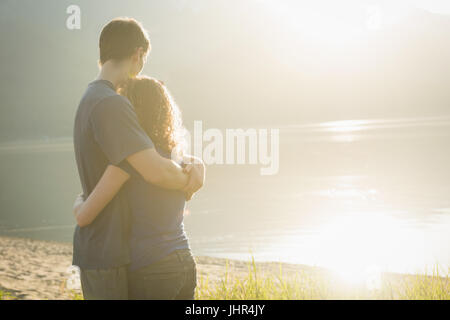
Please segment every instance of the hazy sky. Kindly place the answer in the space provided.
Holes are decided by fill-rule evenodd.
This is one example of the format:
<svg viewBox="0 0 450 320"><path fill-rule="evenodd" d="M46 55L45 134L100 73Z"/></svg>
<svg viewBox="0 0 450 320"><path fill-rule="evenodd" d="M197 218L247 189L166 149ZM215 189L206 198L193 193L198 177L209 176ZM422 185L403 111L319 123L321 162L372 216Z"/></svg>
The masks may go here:
<svg viewBox="0 0 450 320"><path fill-rule="evenodd" d="M450 14L450 1L446 0L412 0L416 5L416 6L430 11L436 13L446 14Z"/></svg>
<svg viewBox="0 0 450 320"><path fill-rule="evenodd" d="M439 116L448 114L450 97L446 79L450 65L450 46L447 40L450 36L450 0L303 0L230 0L226 1L194 0L136 1L132 4L116 1L107 6L87 0L76 0L82 11L82 29L69 31L66 26L68 0L56 3L51 0L17 2L0 0L0 38L4 45L0 51L1 72L4 76L0 86L0 141L50 137L71 136L75 111L86 84L97 75L98 35L105 22L116 16L130 16L140 20L149 31L153 49L144 72L162 80L167 84L181 108L187 126L200 118L210 127L290 124L311 122L400 117ZM421 10L410 10L415 7L446 15L428 14Z"/></svg>

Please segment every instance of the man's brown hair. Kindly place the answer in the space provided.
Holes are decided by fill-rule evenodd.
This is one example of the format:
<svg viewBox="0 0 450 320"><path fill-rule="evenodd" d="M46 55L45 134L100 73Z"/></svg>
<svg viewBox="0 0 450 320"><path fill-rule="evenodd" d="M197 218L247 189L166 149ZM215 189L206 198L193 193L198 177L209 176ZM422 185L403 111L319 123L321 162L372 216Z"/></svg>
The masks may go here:
<svg viewBox="0 0 450 320"><path fill-rule="evenodd" d="M148 52L150 46L150 42L147 33L140 23L134 19L130 18L115 18L106 25L104 27L101 33L99 42L100 54L100 64L102 65L109 60L115 60L119 61L130 57L139 47L143 48L144 52Z"/></svg>

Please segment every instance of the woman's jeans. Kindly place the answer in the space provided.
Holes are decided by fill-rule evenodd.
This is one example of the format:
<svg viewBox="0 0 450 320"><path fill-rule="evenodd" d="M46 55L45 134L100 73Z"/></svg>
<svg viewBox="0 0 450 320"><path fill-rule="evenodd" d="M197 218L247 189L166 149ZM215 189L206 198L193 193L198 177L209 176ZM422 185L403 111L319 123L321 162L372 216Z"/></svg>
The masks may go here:
<svg viewBox="0 0 450 320"><path fill-rule="evenodd" d="M181 300L193 300L196 286L196 264L191 252L189 249L176 250L164 258L152 264L134 271L130 271L128 279L129 283L129 299L134 300L170 300L174 299Z"/></svg>

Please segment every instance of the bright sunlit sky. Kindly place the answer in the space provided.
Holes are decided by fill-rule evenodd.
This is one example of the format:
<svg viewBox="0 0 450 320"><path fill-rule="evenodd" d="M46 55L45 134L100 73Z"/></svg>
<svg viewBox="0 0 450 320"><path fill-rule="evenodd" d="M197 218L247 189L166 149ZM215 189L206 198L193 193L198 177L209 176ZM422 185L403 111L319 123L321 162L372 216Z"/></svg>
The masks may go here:
<svg viewBox="0 0 450 320"><path fill-rule="evenodd" d="M450 1L446 0L411 0L417 7L422 8L435 13L446 14L450 14ZM405 0L400 0L403 1L407 1Z"/></svg>
<svg viewBox="0 0 450 320"><path fill-rule="evenodd" d="M434 13L446 14L450 14L450 1L446 0L381 0L377 1L371 1L375 4L377 3L379 4L397 6L413 6L424 9L430 11ZM348 0L344 1L338 1L340 2L332 1L329 2L335 2L336 4L349 3L356 3L361 2L358 0Z"/></svg>

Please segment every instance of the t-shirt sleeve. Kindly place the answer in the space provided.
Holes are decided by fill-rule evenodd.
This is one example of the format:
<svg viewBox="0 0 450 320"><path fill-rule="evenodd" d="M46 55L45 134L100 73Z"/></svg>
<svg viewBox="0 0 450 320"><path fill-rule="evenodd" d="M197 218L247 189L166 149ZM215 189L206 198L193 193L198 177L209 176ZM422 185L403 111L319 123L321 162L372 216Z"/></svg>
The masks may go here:
<svg viewBox="0 0 450 320"><path fill-rule="evenodd" d="M153 148L154 144L138 123L137 117L131 105L125 101L121 96L112 96L101 101L92 111L90 121L93 134L95 139L111 164L118 165L129 156L135 153L149 148Z"/></svg>

